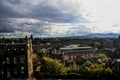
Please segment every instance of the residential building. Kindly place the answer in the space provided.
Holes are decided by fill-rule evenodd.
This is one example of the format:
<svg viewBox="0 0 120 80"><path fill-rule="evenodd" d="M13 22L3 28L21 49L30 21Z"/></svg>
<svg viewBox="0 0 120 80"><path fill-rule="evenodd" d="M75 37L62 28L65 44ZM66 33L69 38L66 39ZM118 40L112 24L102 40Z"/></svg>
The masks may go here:
<svg viewBox="0 0 120 80"><path fill-rule="evenodd" d="M27 78L31 77L33 72L32 57L32 40L30 39L29 38L26 42L22 43L0 43L0 79L4 79L8 78L12 79L10 78Z"/></svg>
<svg viewBox="0 0 120 80"><path fill-rule="evenodd" d="M81 47L77 45L71 45L61 48L60 49L62 56L63 60L68 60L72 61L77 58L82 57L87 57L85 58L89 57L93 57L95 54L95 49L89 46L83 47Z"/></svg>

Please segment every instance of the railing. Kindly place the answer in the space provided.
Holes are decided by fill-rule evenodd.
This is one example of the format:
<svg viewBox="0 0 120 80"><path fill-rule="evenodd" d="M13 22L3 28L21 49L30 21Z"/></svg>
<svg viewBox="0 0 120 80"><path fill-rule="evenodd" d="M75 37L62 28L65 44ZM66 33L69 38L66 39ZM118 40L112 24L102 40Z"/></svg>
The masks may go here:
<svg viewBox="0 0 120 80"><path fill-rule="evenodd" d="M65 79L69 80L67 79L74 79L72 80L76 79L79 80L77 79L82 80L119 80L120 78L119 76L115 76L105 75L43 75L35 78L38 79L61 79L61 80Z"/></svg>

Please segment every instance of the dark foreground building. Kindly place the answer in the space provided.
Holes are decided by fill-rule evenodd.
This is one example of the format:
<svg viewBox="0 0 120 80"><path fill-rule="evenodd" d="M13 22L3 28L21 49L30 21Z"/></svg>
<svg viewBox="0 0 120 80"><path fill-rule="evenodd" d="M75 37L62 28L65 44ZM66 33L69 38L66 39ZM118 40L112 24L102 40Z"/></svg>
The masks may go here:
<svg viewBox="0 0 120 80"><path fill-rule="evenodd" d="M32 59L32 40L28 39L26 42L22 43L0 43L0 79L11 78L27 78L31 77L33 72Z"/></svg>

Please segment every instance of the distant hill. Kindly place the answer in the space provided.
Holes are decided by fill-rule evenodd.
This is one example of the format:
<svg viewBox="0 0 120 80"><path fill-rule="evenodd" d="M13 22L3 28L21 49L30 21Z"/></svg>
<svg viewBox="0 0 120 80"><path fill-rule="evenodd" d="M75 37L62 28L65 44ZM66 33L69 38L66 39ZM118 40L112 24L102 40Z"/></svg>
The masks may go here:
<svg viewBox="0 0 120 80"><path fill-rule="evenodd" d="M107 38L118 38L120 35L120 34L114 33L93 33L91 34L87 34L86 37L92 37L90 38L94 37Z"/></svg>

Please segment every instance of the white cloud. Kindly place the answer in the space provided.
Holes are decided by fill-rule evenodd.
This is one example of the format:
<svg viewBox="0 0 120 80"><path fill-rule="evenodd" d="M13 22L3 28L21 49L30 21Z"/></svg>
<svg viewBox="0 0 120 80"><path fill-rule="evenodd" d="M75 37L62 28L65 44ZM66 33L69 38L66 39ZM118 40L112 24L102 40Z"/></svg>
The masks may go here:
<svg viewBox="0 0 120 80"><path fill-rule="evenodd" d="M8 22L4 23L10 24L4 26L9 26L11 27L6 27L7 30L2 29L1 32L8 31L8 29L13 30L11 31L15 33L16 31L25 32L31 33L39 35L50 35L61 36L68 35L69 30L70 32L69 36L70 35L75 34L79 35L78 34L90 32L94 33L101 32L99 33L106 32L115 32L120 33L120 13L119 6L120 0L17 0L19 2L15 2L16 0L2 0L2 2L0 4L2 3L4 4L0 5L1 8L4 7L2 11L6 11L4 12L6 17L10 13L5 13L8 8L8 12L11 11L15 12L15 17L11 16L7 17L4 18L10 21L10 23ZM4 21L1 21L0 24L4 25L3 24ZM1 30L1 25L0 28Z"/></svg>
<svg viewBox="0 0 120 80"><path fill-rule="evenodd" d="M107 31L115 32L116 31L112 31L115 29L111 26L119 23L120 23L120 10L118 8L120 7L119 2L120 4L120 0L84 0L82 4L83 4L84 12L83 17L84 15L84 19L85 18L91 22L91 25L95 26L103 30L104 32Z"/></svg>

